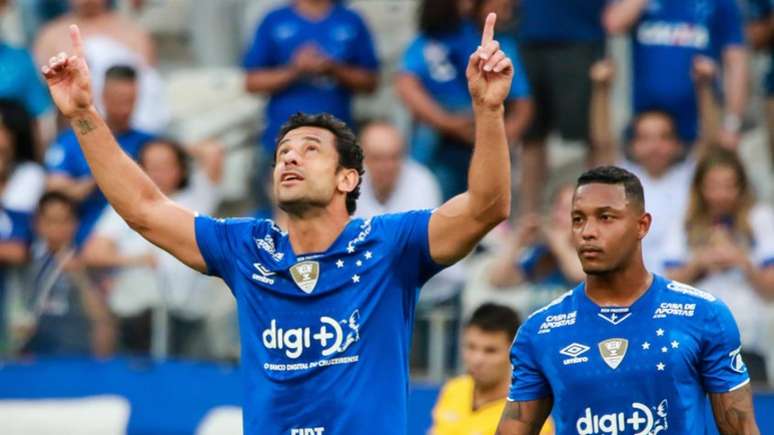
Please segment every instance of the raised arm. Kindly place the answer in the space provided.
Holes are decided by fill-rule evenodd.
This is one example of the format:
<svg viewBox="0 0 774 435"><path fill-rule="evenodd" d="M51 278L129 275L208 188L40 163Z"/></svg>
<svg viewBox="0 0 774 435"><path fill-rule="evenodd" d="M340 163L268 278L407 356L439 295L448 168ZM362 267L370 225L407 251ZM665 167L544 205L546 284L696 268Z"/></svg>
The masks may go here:
<svg viewBox="0 0 774 435"><path fill-rule="evenodd" d="M509 150L506 137L503 104L508 94L513 76L513 68L511 62L499 48L499 44L493 38L496 14L488 15L483 33L481 47L471 55L466 73L473 104L475 123L475 146L468 176L468 191L450 200L433 213L429 225L429 238L431 257L440 264L452 264L467 255L486 233L509 216L511 187Z"/></svg>
<svg viewBox="0 0 774 435"><path fill-rule="evenodd" d="M751 389L749 384L743 387L733 391L725 393L712 393L709 395L716 424L721 435L759 435L760 432L755 421Z"/></svg>
<svg viewBox="0 0 774 435"><path fill-rule="evenodd" d="M42 69L56 105L72 125L97 184L113 207L130 226L151 242L164 249L191 267L205 272L206 266L196 241L194 227L194 213L172 202L165 197L135 162L121 150L110 131L93 106L89 73L83 53L83 46L77 26L70 26L74 53L71 57L63 53L53 58Z"/></svg>
<svg viewBox="0 0 774 435"><path fill-rule="evenodd" d="M550 396L545 398L536 400L515 402L508 401L503 413L497 430L496 435L538 435L541 430L551 411L553 404L553 398Z"/></svg>
<svg viewBox="0 0 774 435"><path fill-rule="evenodd" d="M595 154L599 157L595 164L614 164L618 157L618 145L613 134L611 109L612 88L615 75L615 68L611 59L603 59L596 62L590 69L590 77L592 84L590 111L590 135L592 148L596 150Z"/></svg>

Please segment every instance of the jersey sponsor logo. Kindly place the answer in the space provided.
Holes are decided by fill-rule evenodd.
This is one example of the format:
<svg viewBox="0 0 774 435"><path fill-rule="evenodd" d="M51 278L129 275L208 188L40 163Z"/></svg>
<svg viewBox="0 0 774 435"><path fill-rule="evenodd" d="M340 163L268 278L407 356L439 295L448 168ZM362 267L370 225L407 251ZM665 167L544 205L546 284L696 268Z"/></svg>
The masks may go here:
<svg viewBox="0 0 774 435"><path fill-rule="evenodd" d="M709 293L705 291L700 290L686 284L680 283L681 282L671 281L666 287L671 290L680 293L696 297L712 302L717 301L716 297Z"/></svg>
<svg viewBox="0 0 774 435"><path fill-rule="evenodd" d="M621 338L612 338L603 341L598 344L599 351L605 362L609 367L615 370L623 360L626 354L628 347L628 340Z"/></svg>
<svg viewBox="0 0 774 435"><path fill-rule="evenodd" d="M668 316L693 317L696 309L696 304L684 303L675 303L663 302L656 310L652 318L655 319L665 318Z"/></svg>
<svg viewBox="0 0 774 435"><path fill-rule="evenodd" d="M637 31L637 41L644 45L652 45L682 47L698 49L707 49L710 39L708 30L705 26L688 23L675 23L659 21L647 22L640 25Z"/></svg>
<svg viewBox="0 0 774 435"><path fill-rule="evenodd" d="M579 343L575 343L575 342L558 351L563 355L569 356L570 358L562 360L564 365L570 365L575 364L584 363L589 361L588 357L582 356L584 357L579 356L586 352L591 348L587 346Z"/></svg>
<svg viewBox="0 0 774 435"><path fill-rule="evenodd" d="M620 307L618 308L601 308L598 316L603 319L614 325L618 325L625 320L632 314L627 307Z"/></svg>
<svg viewBox="0 0 774 435"><path fill-rule="evenodd" d="M442 83L451 81L457 78L457 71L451 62L449 55L449 49L445 46L435 41L428 41L423 50L423 55L428 68L429 75L434 81Z"/></svg>
<svg viewBox="0 0 774 435"><path fill-rule="evenodd" d="M269 278L277 273L271 271L264 266L260 263L253 263L254 268L260 273L258 274L253 273L252 279L256 281L261 282L272 286L275 282L274 278Z"/></svg>
<svg viewBox="0 0 774 435"><path fill-rule="evenodd" d="M632 433L636 435L656 435L668 429L668 403L666 398L656 406L650 407L638 402L631 403L631 412L615 412L601 415L593 413L591 408L587 407L583 416L576 420L576 430L579 435L591 435L602 434L617 435L627 433Z"/></svg>
<svg viewBox="0 0 774 435"><path fill-rule="evenodd" d="M315 427L311 428L292 428L289 435L323 435L325 431L325 427Z"/></svg>
<svg viewBox="0 0 774 435"><path fill-rule="evenodd" d="M294 281L299 287L303 291L309 295L314 289L318 281L320 269L318 261L303 261L305 262L298 263L290 268L291 275Z"/></svg>
<svg viewBox="0 0 774 435"><path fill-rule="evenodd" d="M268 253L273 259L273 260L278 262L282 260L284 256L284 253L276 251L274 240L271 236L267 234L263 239L255 239L256 246L260 249Z"/></svg>
<svg viewBox="0 0 774 435"><path fill-rule="evenodd" d="M732 370L738 373L745 373L747 370L746 364L744 362L741 353L741 346L729 353L729 357L731 358L730 366Z"/></svg>
<svg viewBox="0 0 774 435"><path fill-rule="evenodd" d="M573 311L569 313L564 313L553 315L548 315L544 321L541 325L539 329L538 334L542 334L551 332L551 330L562 327L574 325L577 319L577 311Z"/></svg>
<svg viewBox="0 0 774 435"><path fill-rule="evenodd" d="M337 320L328 316L320 316L318 327L302 327L285 329L277 326L277 319L270 320L270 327L264 330L262 334L262 342L267 349L276 350L282 350L289 359L299 359L305 351L311 348L314 341L322 348L321 355L325 357L344 352L354 343L360 340L359 331L359 310L355 310L347 319Z"/></svg>

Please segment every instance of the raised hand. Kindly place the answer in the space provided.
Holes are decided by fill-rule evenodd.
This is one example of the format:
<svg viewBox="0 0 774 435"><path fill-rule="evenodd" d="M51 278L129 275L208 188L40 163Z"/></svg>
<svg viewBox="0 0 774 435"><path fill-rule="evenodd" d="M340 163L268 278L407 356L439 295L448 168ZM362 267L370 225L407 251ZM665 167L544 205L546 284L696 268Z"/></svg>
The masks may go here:
<svg viewBox="0 0 774 435"><path fill-rule="evenodd" d="M479 106L494 108L501 106L509 93L514 72L511 61L500 48L499 44L494 38L494 32L496 20L496 14L490 13L487 17L482 34L481 46L470 57L466 73L468 84L474 107Z"/></svg>
<svg viewBox="0 0 774 435"><path fill-rule="evenodd" d="M46 80L55 103L64 116L70 118L75 116L80 112L92 109L92 95L89 70L84 55L83 45L78 27L73 24L70 28L70 35L74 54L69 56L63 52L49 60L49 64L42 67L42 72Z"/></svg>

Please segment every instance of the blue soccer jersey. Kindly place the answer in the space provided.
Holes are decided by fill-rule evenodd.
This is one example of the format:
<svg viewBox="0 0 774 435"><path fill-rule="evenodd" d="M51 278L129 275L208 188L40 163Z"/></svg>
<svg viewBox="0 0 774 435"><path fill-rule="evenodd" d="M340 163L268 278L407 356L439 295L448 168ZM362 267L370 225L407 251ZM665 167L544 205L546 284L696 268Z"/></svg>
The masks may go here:
<svg viewBox="0 0 774 435"><path fill-rule="evenodd" d="M554 396L553 414L558 434L702 434L706 432L706 393L729 392L746 385L750 380L740 354L740 338L736 324L726 305L707 292L655 275L652 286L630 307L600 307L588 298L582 283L531 316L519 330L512 349L513 379L509 401L525 401Z"/></svg>
<svg viewBox="0 0 774 435"><path fill-rule="evenodd" d="M428 236L429 210L351 220L329 249L320 253L296 256L286 235L269 220L196 218L196 238L210 274L223 278L236 297L241 337L242 368L245 379L244 422L245 434L278 435L405 434L407 421L408 355L418 287L442 268L430 258Z"/></svg>

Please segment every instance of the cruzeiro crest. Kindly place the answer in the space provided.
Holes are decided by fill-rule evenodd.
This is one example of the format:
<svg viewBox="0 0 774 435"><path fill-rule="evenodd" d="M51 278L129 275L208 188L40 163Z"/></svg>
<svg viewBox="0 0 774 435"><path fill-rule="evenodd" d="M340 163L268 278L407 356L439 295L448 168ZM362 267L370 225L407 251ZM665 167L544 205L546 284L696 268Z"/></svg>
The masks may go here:
<svg viewBox="0 0 774 435"><path fill-rule="evenodd" d="M598 344L600 353L607 365L611 368L615 370L624 359L628 346L628 340L621 338L613 338L602 341Z"/></svg>
<svg viewBox="0 0 774 435"><path fill-rule="evenodd" d="M320 268L318 261L305 261L296 264L290 268L290 272L293 279L300 289L309 295L313 291L318 281Z"/></svg>

